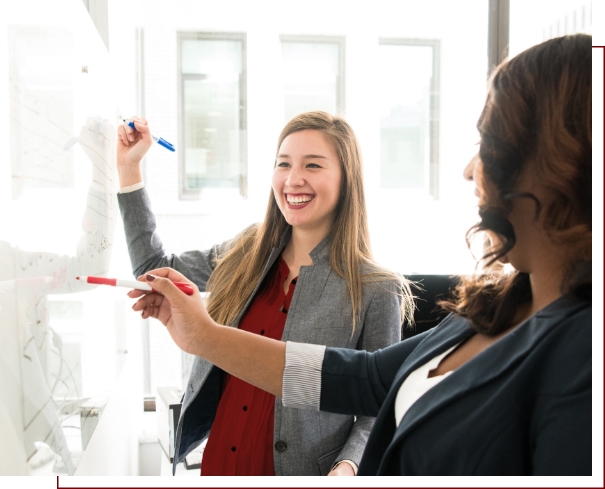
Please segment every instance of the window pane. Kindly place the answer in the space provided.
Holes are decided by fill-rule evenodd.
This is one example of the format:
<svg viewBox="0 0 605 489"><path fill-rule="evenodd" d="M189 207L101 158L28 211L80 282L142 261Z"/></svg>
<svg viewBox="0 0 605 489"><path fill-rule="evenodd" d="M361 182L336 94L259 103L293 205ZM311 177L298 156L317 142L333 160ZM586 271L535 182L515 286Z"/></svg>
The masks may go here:
<svg viewBox="0 0 605 489"><path fill-rule="evenodd" d="M533 45L558 36L576 33L592 33L592 2L585 0L534 0L530 2L519 0L510 0L510 46L509 53L511 57L517 54Z"/></svg>
<svg viewBox="0 0 605 489"><path fill-rule="evenodd" d="M302 42L282 41L282 70L284 81L285 107L285 120L288 121L297 114L308 111L321 110L334 114L338 112L339 68L340 47L339 43Z"/></svg>
<svg viewBox="0 0 605 489"><path fill-rule="evenodd" d="M381 186L389 188L423 188L428 185L428 173L430 166L430 130L429 125L431 109L431 89L433 54L433 48L429 46L389 45L381 45L379 51L379 86L377 91L380 114L381 148Z"/></svg>
<svg viewBox="0 0 605 489"><path fill-rule="evenodd" d="M233 40L215 40L207 39L199 40L183 40L182 45L182 73L186 74L235 76L242 73L242 42Z"/></svg>
<svg viewBox="0 0 605 489"><path fill-rule="evenodd" d="M243 160L241 148L241 134L242 124L240 107L242 96L242 43L238 41L220 40L184 40L182 46L184 137L185 149L184 156L185 190L191 190L207 187L239 187L242 172Z"/></svg>
<svg viewBox="0 0 605 489"><path fill-rule="evenodd" d="M184 80L185 140L185 158L186 188L191 189L206 187L237 187L239 183L240 156L239 145L239 80L228 82L215 82L211 80L194 80Z"/></svg>

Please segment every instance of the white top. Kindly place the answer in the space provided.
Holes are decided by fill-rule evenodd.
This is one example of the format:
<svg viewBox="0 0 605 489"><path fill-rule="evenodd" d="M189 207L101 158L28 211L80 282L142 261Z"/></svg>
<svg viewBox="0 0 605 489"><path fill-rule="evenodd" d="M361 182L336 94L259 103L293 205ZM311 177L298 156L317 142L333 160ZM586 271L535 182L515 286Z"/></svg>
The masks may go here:
<svg viewBox="0 0 605 489"><path fill-rule="evenodd" d="M418 368L409 375L402 384L397 394L394 405L396 426L399 426L401 420L411 406L423 395L429 390L453 372L451 371L439 376L432 377L428 377L430 371L437 368L442 359L457 347L458 343Z"/></svg>

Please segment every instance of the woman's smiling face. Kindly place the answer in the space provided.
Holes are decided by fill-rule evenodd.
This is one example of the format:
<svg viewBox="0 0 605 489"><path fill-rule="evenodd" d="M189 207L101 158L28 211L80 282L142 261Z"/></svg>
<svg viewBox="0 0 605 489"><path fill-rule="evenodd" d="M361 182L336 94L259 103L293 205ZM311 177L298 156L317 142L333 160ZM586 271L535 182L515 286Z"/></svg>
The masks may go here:
<svg viewBox="0 0 605 489"><path fill-rule="evenodd" d="M288 135L281 144L278 153L272 181L272 187L276 201L288 224L301 229L328 233L334 221L336 208L339 200L342 176L341 164L331 143L317 130L301 130Z"/></svg>

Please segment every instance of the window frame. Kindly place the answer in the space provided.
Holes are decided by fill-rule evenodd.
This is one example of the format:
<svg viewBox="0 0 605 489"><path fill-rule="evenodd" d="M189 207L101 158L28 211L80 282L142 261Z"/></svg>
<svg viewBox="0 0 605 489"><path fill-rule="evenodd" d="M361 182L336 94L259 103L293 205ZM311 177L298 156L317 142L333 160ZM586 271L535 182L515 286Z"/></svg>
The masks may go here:
<svg viewBox="0 0 605 489"><path fill-rule="evenodd" d="M336 89L336 115L344 115L346 106L345 101L345 66L346 44L346 36L310 35L297 35L283 34L279 36L280 48L283 43L297 43L320 44L334 44L338 45L339 61Z"/></svg>
<svg viewBox="0 0 605 489"><path fill-rule="evenodd" d="M439 199L439 187L440 129L440 75L441 53L441 40L437 39L403 38L379 37L379 46L386 45L417 46L428 47L432 48L433 54L432 64L433 74L431 78L429 109L429 136L430 140L429 151L429 173L428 192L430 196L437 200Z"/></svg>
<svg viewBox="0 0 605 489"><path fill-rule="evenodd" d="M488 77L496 66L502 62L508 55L510 31L510 0L489 0L488 15Z"/></svg>
<svg viewBox="0 0 605 489"><path fill-rule="evenodd" d="M247 198L248 188L247 133L247 34L243 32L216 32L194 31L177 31L177 70L178 112L177 116L178 122L179 144L180 148L185 148L185 134L184 85L186 80L200 80L205 79L207 75L182 74L182 42L190 40L216 40L237 41L241 42L242 52L242 69L239 87L240 91L239 108L240 158L239 193L243 198ZM179 200L200 200L203 188L193 189L188 189L186 185L185 158L185 151L178 151L179 171Z"/></svg>

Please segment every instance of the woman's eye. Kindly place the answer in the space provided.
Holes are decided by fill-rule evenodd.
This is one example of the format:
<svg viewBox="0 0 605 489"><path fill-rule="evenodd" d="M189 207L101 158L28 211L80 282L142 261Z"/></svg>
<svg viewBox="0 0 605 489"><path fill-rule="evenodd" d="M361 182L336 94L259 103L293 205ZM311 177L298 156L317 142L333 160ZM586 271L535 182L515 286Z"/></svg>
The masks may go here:
<svg viewBox="0 0 605 489"><path fill-rule="evenodd" d="M288 167L289 165L289 163L285 162L281 162L276 165L279 167Z"/></svg>
<svg viewBox="0 0 605 489"><path fill-rule="evenodd" d="M309 168L321 168L318 164L312 163L311 163L306 166Z"/></svg>

